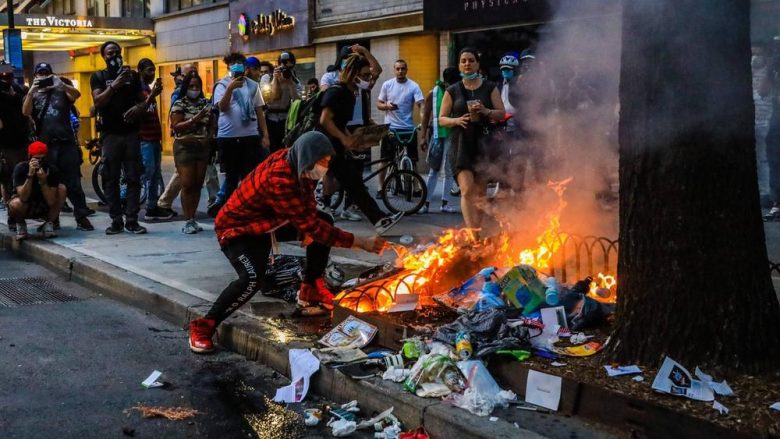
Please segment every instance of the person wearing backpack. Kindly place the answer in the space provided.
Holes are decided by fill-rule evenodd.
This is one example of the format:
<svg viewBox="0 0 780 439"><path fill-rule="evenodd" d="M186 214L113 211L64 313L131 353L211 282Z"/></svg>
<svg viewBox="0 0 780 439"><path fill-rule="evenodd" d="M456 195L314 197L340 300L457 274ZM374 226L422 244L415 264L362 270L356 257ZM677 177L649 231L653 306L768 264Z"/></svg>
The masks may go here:
<svg viewBox="0 0 780 439"><path fill-rule="evenodd" d="M376 202L369 194L362 180L362 173L349 163L347 156L348 151L355 150L357 139L346 130L347 126L354 116L357 92L370 89L372 77L371 65L376 62L366 49L359 46L358 50L346 58L338 83L331 86L321 95L319 123L319 129L327 135L333 144L336 153L333 157L328 174L337 180L345 191L351 194L353 201L374 226L376 231L380 235L386 232L401 220L403 211L391 216L381 211Z"/></svg>

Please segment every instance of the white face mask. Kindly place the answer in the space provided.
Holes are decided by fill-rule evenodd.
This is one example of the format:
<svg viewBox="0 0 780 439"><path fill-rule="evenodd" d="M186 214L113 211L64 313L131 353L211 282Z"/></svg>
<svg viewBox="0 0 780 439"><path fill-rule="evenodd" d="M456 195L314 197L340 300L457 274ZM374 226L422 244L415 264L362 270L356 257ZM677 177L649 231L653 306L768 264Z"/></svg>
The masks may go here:
<svg viewBox="0 0 780 439"><path fill-rule="evenodd" d="M358 77L357 87L363 90L368 90L370 86L370 82L368 81L363 80L359 78Z"/></svg>
<svg viewBox="0 0 780 439"><path fill-rule="evenodd" d="M318 163L314 165L312 170L307 171L307 177L311 179L316 181L322 179L326 174L329 168Z"/></svg>

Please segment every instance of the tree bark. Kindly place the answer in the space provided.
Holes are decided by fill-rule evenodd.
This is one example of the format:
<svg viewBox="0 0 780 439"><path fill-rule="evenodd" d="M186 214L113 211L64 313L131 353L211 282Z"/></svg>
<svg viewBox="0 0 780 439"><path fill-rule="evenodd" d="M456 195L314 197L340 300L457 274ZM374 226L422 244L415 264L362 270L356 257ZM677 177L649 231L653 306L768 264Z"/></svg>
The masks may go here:
<svg viewBox="0 0 780 439"><path fill-rule="evenodd" d="M750 61L750 2L737 0L630 0L623 3L622 63L620 89L620 249L618 265L619 299L615 329L607 354L613 361L658 364L666 355L690 367L698 365L751 373L775 371L780 367L780 339L777 335L780 307L770 279L757 181Z"/></svg>

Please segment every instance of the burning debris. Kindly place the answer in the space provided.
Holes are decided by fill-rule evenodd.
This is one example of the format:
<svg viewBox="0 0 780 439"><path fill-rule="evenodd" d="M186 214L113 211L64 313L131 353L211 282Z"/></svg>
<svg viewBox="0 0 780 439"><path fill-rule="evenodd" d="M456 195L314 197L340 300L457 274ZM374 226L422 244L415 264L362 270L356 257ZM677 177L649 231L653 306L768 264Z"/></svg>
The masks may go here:
<svg viewBox="0 0 780 439"><path fill-rule="evenodd" d="M140 404L125 411L128 415L130 411L134 410L140 412L144 418L161 417L171 420L176 421L188 419L193 417L201 412L194 409L185 407L166 407L148 406Z"/></svg>

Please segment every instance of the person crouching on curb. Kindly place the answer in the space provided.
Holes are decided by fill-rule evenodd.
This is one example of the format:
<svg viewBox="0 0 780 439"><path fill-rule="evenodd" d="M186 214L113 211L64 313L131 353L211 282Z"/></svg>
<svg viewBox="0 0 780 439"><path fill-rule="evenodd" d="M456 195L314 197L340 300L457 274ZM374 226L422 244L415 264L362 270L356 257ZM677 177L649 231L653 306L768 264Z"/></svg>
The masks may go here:
<svg viewBox="0 0 780 439"><path fill-rule="evenodd" d="M378 236L360 237L334 227L332 217L317 210L314 195L315 183L324 176L335 151L327 136L313 130L302 135L289 150L282 149L273 153L247 176L220 211L215 222L215 231L223 252L240 276L224 289L204 318L196 319L190 322L189 346L192 351L198 353L208 353L213 351L212 337L218 325L250 299L262 288L269 256L275 242L301 240L306 247L306 260L303 283L298 294L298 305L312 315L317 308L320 315L332 309L333 295L327 288L323 276L331 247L357 248L378 254L386 245L386 241Z"/></svg>
<svg viewBox="0 0 780 439"><path fill-rule="evenodd" d="M48 149L46 144L36 140L28 146L28 152L29 160L16 165L13 172L13 192L8 205L10 218L17 224L16 239L21 241L29 236L25 219L33 219L45 221L39 230L44 238L55 237L54 223L58 221L59 215L64 203L67 191L65 185L61 184L58 169L47 162Z"/></svg>

